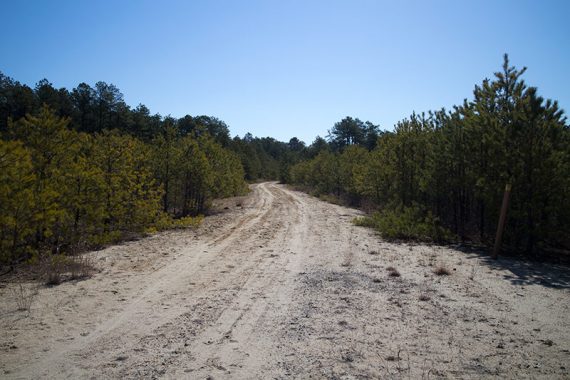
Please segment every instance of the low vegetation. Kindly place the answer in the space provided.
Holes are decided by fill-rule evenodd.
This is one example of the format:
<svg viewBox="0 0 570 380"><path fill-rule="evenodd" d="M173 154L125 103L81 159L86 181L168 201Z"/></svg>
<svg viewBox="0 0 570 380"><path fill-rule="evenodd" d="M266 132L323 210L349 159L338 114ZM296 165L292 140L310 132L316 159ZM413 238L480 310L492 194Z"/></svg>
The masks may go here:
<svg viewBox="0 0 570 380"><path fill-rule="evenodd" d="M386 269L387 270L390 277L400 277L401 275L399 271L395 268L391 266Z"/></svg>
<svg viewBox="0 0 570 380"><path fill-rule="evenodd" d="M29 287L20 283L11 289L12 296L15 302L17 311L25 311L30 312L32 306L35 300L38 295L38 291L37 287Z"/></svg>
<svg viewBox="0 0 570 380"><path fill-rule="evenodd" d="M431 297L428 295L424 293L425 294L422 294L417 298L421 301L425 301L423 302L431 300Z"/></svg>
<svg viewBox="0 0 570 380"><path fill-rule="evenodd" d="M409 240L428 241L432 240L438 242L447 241L451 239L453 235L439 224L437 219L429 211L425 216L418 207L407 207L409 208L391 209L387 209L375 212L371 215L354 219L354 223L359 226L371 227L376 229L381 233L382 237L388 240Z"/></svg>
<svg viewBox="0 0 570 380"><path fill-rule="evenodd" d="M436 274L438 276L446 276L451 275L451 271L449 269L442 265L438 266L434 269L434 274Z"/></svg>

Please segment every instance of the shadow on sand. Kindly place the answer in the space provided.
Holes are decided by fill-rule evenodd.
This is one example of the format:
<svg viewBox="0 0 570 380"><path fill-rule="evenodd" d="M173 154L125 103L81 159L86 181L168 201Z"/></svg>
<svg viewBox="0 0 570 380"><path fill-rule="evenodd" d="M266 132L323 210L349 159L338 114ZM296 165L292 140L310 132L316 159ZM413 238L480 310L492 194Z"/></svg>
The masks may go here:
<svg viewBox="0 0 570 380"><path fill-rule="evenodd" d="M566 289L570 289L570 266L541 262L509 257L500 257L497 259L492 259L488 253L480 249L476 249L464 246L454 247L467 254L468 258L479 258L485 264L494 269L504 271L503 278L509 281L514 285L540 285L551 288Z"/></svg>

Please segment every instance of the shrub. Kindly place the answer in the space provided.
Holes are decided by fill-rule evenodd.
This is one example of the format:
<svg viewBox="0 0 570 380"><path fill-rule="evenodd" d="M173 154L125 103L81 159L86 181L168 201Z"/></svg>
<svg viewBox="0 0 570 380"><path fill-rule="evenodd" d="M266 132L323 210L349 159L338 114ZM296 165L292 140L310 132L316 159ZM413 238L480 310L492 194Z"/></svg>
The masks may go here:
<svg viewBox="0 0 570 380"><path fill-rule="evenodd" d="M419 297L419 300L422 301L429 301L431 299L429 295L425 294L421 294Z"/></svg>
<svg viewBox="0 0 570 380"><path fill-rule="evenodd" d="M39 257L39 262L41 274L44 281L46 285L58 285L63 281L63 276L66 272L68 268L69 264L69 259L65 256L61 254L56 254L52 255L48 254L44 254Z"/></svg>
<svg viewBox="0 0 570 380"><path fill-rule="evenodd" d="M68 259L68 264L69 270L71 274L71 279L82 279L91 277L92 274L95 269L93 260L91 256L84 254L82 255L70 256Z"/></svg>
<svg viewBox="0 0 570 380"><path fill-rule="evenodd" d="M154 225L146 229L145 232L150 234L167 229L172 229L193 228L198 227L202 222L205 216L199 215L194 217L188 216L178 218L174 218L167 214L163 213Z"/></svg>
<svg viewBox="0 0 570 380"><path fill-rule="evenodd" d="M12 293L15 300L18 311L30 311L32 305L35 299L38 294L38 291L36 287L26 287L22 284L17 284L19 285L12 289Z"/></svg>
<svg viewBox="0 0 570 380"><path fill-rule="evenodd" d="M398 207L400 208L386 209L368 216L354 219L354 223L359 226L373 228L379 231L383 238L391 240L406 240L435 241L439 242L452 240L452 234L447 230L441 226L437 218L430 212L423 212L417 207Z"/></svg>
<svg viewBox="0 0 570 380"><path fill-rule="evenodd" d="M435 274L439 276L446 276L451 274L451 271L445 267L441 265L437 267L436 267L434 271Z"/></svg>
<svg viewBox="0 0 570 380"><path fill-rule="evenodd" d="M392 267L388 267L387 270L389 272L389 276L392 277L400 277L401 275L399 271L396 268Z"/></svg>

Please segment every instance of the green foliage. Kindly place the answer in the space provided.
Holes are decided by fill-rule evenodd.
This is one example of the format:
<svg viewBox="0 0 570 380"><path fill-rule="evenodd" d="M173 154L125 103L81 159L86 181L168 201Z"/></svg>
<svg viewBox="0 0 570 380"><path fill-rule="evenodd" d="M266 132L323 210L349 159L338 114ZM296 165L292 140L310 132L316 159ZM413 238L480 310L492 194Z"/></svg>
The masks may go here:
<svg viewBox="0 0 570 380"><path fill-rule="evenodd" d="M343 191L348 196L350 203L355 204L359 203L363 192L366 172L366 166L361 164L364 162L368 162L370 154L365 148L358 146L350 146L345 149L339 160L339 171L341 174L340 182L342 183Z"/></svg>
<svg viewBox="0 0 570 380"><path fill-rule="evenodd" d="M328 137L334 150L341 151L350 146L355 145L363 146L370 150L375 147L379 133L379 126L377 126L368 121L364 123L357 118L347 117L338 122L337 122L329 132L329 136Z"/></svg>
<svg viewBox="0 0 570 380"><path fill-rule="evenodd" d="M243 180L245 175L242 165L237 155L229 150L223 148L211 138L206 135L199 140L202 148L205 152L209 167L213 174L211 193L211 198L222 198L241 194L245 194L248 190L246 185Z"/></svg>
<svg viewBox="0 0 570 380"><path fill-rule="evenodd" d="M313 158L291 166L289 179L294 183L309 188L318 195L331 193L348 199L352 204L365 203L383 211L358 223L370 224L388 238L443 239L448 235L441 227L446 228L463 240L473 240L488 244L493 241L505 185L510 182L513 188L504 241L506 248L515 253L537 254L552 247L570 247L568 236L570 229L570 132L563 112L556 103L538 96L535 88L527 86L521 78L524 71L511 67L506 56L502 71L495 74L495 80L486 80L474 88L474 100L455 107L451 112L443 110L426 114L415 114L397 123L393 132L380 133L375 148L368 152L360 146L363 132L357 119L345 118L333 128L331 142L341 147L334 154L324 149Z"/></svg>
<svg viewBox="0 0 570 380"><path fill-rule="evenodd" d="M35 233L31 221L33 220L35 206L34 201L33 186L35 182L35 175L33 171L31 156L29 150L23 147L22 143L17 141L0 141L0 261L11 261L18 252L28 252L29 248L26 243L30 237Z"/></svg>
<svg viewBox="0 0 570 380"><path fill-rule="evenodd" d="M77 134L67 130L68 119L57 118L45 105L37 116L27 116L17 122L8 124L8 132L10 136L22 142L30 152L34 181L31 187L33 200L32 217L28 222L35 235L33 243L33 247L48 246L53 247L54 250L58 250L66 230L65 226L69 223L70 216L69 211L66 207L67 199L72 185L71 181Z"/></svg>
<svg viewBox="0 0 570 380"><path fill-rule="evenodd" d="M288 144L268 137L264 138L255 138L249 133L242 138L235 137L229 145L229 149L233 151L240 160L244 170L245 178L249 181L255 181L263 179L268 180L288 180L289 170L290 166L298 162L304 157L306 150L304 143L293 137Z"/></svg>
<svg viewBox="0 0 570 380"><path fill-rule="evenodd" d="M150 166L150 147L138 140L130 136L111 131L98 134L94 137L94 147L91 157L102 176L102 185L99 190L101 195L103 205L101 218L103 233L114 238L116 236L120 238L125 232L141 232L146 226L150 225L158 218L161 208L162 189L153 178Z"/></svg>
<svg viewBox="0 0 570 380"><path fill-rule="evenodd" d="M36 115L29 115L15 122L9 121L4 139L0 143L0 261L9 262L46 254L60 255L121 240L135 234L150 233L167 228L180 228L196 226L213 198L241 194L247 191L242 165L235 154L224 148L206 133L197 137L193 135L180 136L173 122L165 119L163 133L148 144L133 136L115 129L89 134L69 129L70 119L58 117L49 107L43 106ZM101 91L110 89L100 85ZM50 262L61 256L52 256Z"/></svg>
<svg viewBox="0 0 570 380"><path fill-rule="evenodd" d="M204 217L203 215L199 215L195 217L189 216L177 218L172 218L169 214L163 213L154 223L152 226L146 228L144 232L148 234L152 234L164 230L169 229L173 229L194 228L199 226L202 222Z"/></svg>
<svg viewBox="0 0 570 380"><path fill-rule="evenodd" d="M255 139L251 134L230 139L227 124L213 117L188 115L180 119L153 114L142 104L131 110L116 86L98 81L93 88L84 82L71 90L57 89L44 78L33 89L0 74L0 257L6 261L20 260L38 252L71 252L86 246L104 244L136 234L196 223L214 198L246 193L245 180L276 179L303 187L320 197L381 210L367 221L388 237L440 240L447 238L446 228L461 239L492 243L505 183L512 183L513 189L504 244L510 251L536 254L550 248L570 248L570 132L563 112L555 101L543 99L521 79L524 71L510 66L506 55L502 70L475 87L472 99L450 110L415 114L397 123L393 132L380 132L378 126L348 116L333 126L327 140L317 137L309 147L294 137L287 144L268 137Z"/></svg>
<svg viewBox="0 0 570 380"><path fill-rule="evenodd" d="M438 219L430 212L421 212L418 206L409 207L391 208L378 212L373 213L372 215L355 219L354 223L359 226L369 227L378 230L383 238L391 240L412 240L423 241L444 242L449 241L454 237L451 233L440 225Z"/></svg>
<svg viewBox="0 0 570 380"><path fill-rule="evenodd" d="M165 174L168 169L168 175L162 175L166 198L170 200L165 210L169 211L178 216L197 215L205 211L212 199L226 197L245 193L247 189L244 180L244 172L240 162L236 155L220 146L213 138L206 134L196 138L189 136L184 137L175 142L167 156L158 144L158 154L162 156L162 161L169 160L168 165L164 162L161 166Z"/></svg>

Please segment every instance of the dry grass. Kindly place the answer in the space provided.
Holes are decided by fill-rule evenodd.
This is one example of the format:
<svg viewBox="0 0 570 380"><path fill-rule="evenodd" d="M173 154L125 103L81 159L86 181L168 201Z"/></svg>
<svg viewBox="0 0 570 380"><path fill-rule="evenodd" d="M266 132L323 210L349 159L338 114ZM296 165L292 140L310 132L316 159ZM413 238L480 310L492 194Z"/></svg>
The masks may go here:
<svg viewBox="0 0 570 380"><path fill-rule="evenodd" d="M451 271L449 269L442 265L440 265L434 269L434 274L438 275L439 276L444 276L451 275Z"/></svg>
<svg viewBox="0 0 570 380"><path fill-rule="evenodd" d="M428 301L432 298L428 295L426 294L422 294L419 296L419 300L422 301Z"/></svg>
<svg viewBox="0 0 570 380"><path fill-rule="evenodd" d="M399 271L394 267L391 266L387 268L388 273L389 271L389 276L392 277L400 277L401 275Z"/></svg>
<svg viewBox="0 0 570 380"><path fill-rule="evenodd" d="M51 286L58 285L64 281L90 278L95 269L93 259L88 255L80 255L67 256L60 254L55 255L45 254L39 257L38 265L41 277L46 285Z"/></svg>
<svg viewBox="0 0 570 380"><path fill-rule="evenodd" d="M69 268L71 275L71 279L82 279L91 277L94 271L94 264L93 260L90 256L86 255L78 255L76 256L71 256L69 259Z"/></svg>
<svg viewBox="0 0 570 380"><path fill-rule="evenodd" d="M33 303L35 299L38 294L38 291L36 287L31 288L27 287L22 284L18 284L16 287L11 289L13 297L16 303L17 311L25 311L29 312Z"/></svg>
<svg viewBox="0 0 570 380"><path fill-rule="evenodd" d="M59 255L43 254L39 259L40 270L46 285L51 286L59 285L63 280L63 275L65 274L67 265L67 259L65 256L58 254Z"/></svg>
<svg viewBox="0 0 570 380"><path fill-rule="evenodd" d="M469 274L469 279L473 281L475 280L476 272L476 267L474 264L471 269L470 276Z"/></svg>

